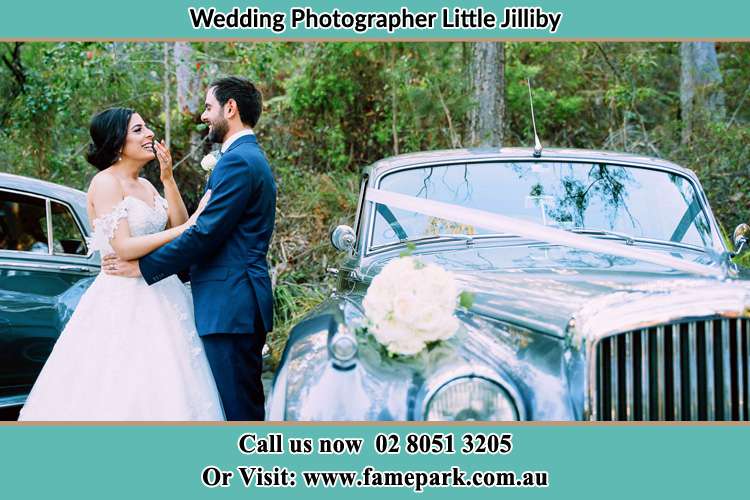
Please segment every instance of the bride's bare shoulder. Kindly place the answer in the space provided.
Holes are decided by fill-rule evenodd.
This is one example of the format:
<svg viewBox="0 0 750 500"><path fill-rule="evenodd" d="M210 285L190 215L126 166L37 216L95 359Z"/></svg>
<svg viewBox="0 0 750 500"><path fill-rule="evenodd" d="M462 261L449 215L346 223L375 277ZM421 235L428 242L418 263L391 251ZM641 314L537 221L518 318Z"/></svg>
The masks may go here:
<svg viewBox="0 0 750 500"><path fill-rule="evenodd" d="M98 173L91 180L87 193L89 198L106 193L113 193L118 192L122 195L122 189L119 180L112 174L105 170Z"/></svg>
<svg viewBox="0 0 750 500"><path fill-rule="evenodd" d="M98 208L109 208L123 199L124 193L121 185L118 179L112 174L106 171L101 171L92 178L87 193L88 204L95 212L99 212Z"/></svg>

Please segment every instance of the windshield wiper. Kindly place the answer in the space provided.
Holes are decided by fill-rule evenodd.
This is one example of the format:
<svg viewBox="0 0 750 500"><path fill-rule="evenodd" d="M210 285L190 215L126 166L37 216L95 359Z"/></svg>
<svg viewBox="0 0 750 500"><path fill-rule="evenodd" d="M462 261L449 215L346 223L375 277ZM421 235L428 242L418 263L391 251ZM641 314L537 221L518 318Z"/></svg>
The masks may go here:
<svg viewBox="0 0 750 500"><path fill-rule="evenodd" d="M628 245L633 245L636 243L643 243L668 246L677 247L706 253L710 253L709 249L697 246L679 242L646 238L639 238L623 233L600 229L573 228L575 229L568 229L568 231L578 234L597 236L597 235L614 237L622 240Z"/></svg>
<svg viewBox="0 0 750 500"><path fill-rule="evenodd" d="M572 229L568 229L568 231L578 234L593 235L599 235L612 236L622 240L628 245L632 245L639 240L630 235L623 233L613 231L598 229L574 228Z"/></svg>
<svg viewBox="0 0 750 500"><path fill-rule="evenodd" d="M456 240L465 241L468 246L474 243L474 241L478 239L497 238L518 238L518 235L500 233L496 234L487 234L469 235L461 233L454 234L438 233L440 234L429 235L417 238L412 238L403 240L399 243L413 243L433 241L447 241Z"/></svg>

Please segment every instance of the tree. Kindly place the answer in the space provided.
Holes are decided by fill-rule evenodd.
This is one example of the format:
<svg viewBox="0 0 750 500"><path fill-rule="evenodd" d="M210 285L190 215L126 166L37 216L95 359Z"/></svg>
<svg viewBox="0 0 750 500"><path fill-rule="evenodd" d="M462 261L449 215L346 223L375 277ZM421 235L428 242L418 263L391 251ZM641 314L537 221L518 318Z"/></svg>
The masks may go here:
<svg viewBox="0 0 750 500"><path fill-rule="evenodd" d="M169 47L169 43L164 43L163 48L163 62L164 66L163 75L163 101L165 120L165 131L164 140L168 149L171 148L171 105L170 88L171 84L170 80Z"/></svg>
<svg viewBox="0 0 750 500"><path fill-rule="evenodd" d="M505 104L504 94L505 80L504 75L505 55L503 42L480 42L472 44L470 68L471 85L475 102L469 113L469 145L484 145L501 146L503 141L503 131Z"/></svg>
<svg viewBox="0 0 750 500"><path fill-rule="evenodd" d="M176 80L176 98L179 111L186 120L191 123L199 121L201 112L202 92L200 75L198 71L200 64L196 62L193 47L189 42L175 42L173 52ZM198 160L202 157L200 147L203 141L200 134L194 127L190 127L188 142L191 152L194 152L194 159Z"/></svg>
<svg viewBox="0 0 750 500"><path fill-rule="evenodd" d="M26 81L26 74L21 59L21 48L24 42L15 42L12 46L8 45L0 56L0 60L12 75L14 77L5 85L0 84L0 88L6 96L3 103L0 103L0 126L4 126L7 118L10 114L10 108L13 101L17 96L23 92Z"/></svg>
<svg viewBox="0 0 750 500"><path fill-rule="evenodd" d="M704 121L716 121L722 119L725 115L725 95L721 87L722 77L717 58L715 42L683 42L680 49L681 63L680 99L683 126L682 131L682 140L684 144L690 142L693 130L698 123Z"/></svg>

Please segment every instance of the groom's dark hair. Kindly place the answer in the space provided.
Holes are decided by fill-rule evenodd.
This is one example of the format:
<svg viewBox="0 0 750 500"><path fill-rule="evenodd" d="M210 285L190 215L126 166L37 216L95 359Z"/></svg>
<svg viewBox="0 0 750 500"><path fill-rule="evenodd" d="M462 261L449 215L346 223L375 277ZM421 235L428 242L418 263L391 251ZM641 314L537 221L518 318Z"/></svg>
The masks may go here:
<svg viewBox="0 0 750 500"><path fill-rule="evenodd" d="M251 127L255 127L261 114L262 104L262 97L260 91L248 80L238 77L230 76L215 81L208 87L213 89L214 95L221 106L223 107L229 99L234 99L237 104L240 117L242 123Z"/></svg>

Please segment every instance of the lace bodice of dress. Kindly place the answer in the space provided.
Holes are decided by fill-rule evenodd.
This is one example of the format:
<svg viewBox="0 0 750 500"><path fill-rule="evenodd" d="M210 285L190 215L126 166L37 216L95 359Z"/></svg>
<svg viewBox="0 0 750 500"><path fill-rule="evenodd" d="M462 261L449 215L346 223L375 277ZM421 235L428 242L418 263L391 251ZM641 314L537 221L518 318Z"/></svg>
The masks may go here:
<svg viewBox="0 0 750 500"><path fill-rule="evenodd" d="M88 244L92 250L105 254L113 252L110 242L119 223L123 218L127 218L131 236L138 236L155 233L164 230L168 219L167 212L167 201L159 195L154 195L153 205L149 205L141 199L128 195L115 206L109 214L98 218L93 221L94 230Z"/></svg>

